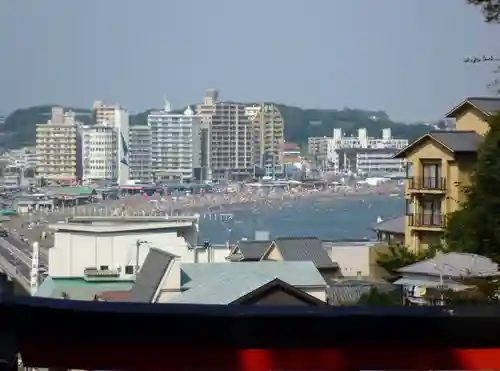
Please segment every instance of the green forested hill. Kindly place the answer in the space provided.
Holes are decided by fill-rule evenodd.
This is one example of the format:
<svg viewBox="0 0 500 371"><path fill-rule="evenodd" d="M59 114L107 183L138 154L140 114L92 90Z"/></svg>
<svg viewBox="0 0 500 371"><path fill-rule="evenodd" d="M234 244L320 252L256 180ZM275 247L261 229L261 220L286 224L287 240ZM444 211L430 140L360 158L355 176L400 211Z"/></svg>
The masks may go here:
<svg viewBox="0 0 500 371"><path fill-rule="evenodd" d="M285 126L285 140L305 145L309 136L331 136L334 128L341 128L345 134L356 134L357 129L366 128L370 136L380 136L382 128L391 128L394 136L413 140L429 131L429 126L416 124L408 125L391 121L387 114L382 111L369 111L358 109L345 109L341 110L327 109L306 109L280 104L276 104L284 118ZM35 144L36 124L45 123L50 117L52 105L43 105L16 110L7 116L5 123L1 129L0 138L4 143L0 144L9 148L15 148ZM72 110L77 113L77 119L87 124L91 124L91 110L65 107L65 110ZM131 124L146 124L148 111L131 116Z"/></svg>

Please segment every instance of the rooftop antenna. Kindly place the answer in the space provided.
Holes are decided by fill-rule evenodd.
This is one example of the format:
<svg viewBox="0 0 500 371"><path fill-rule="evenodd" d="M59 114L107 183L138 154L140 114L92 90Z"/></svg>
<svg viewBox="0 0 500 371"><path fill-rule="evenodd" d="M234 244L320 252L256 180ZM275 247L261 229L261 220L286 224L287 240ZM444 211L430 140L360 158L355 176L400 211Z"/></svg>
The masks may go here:
<svg viewBox="0 0 500 371"><path fill-rule="evenodd" d="M39 244L38 242L34 242L32 248L33 246L32 255L32 261L31 274L30 281L31 295L33 296L36 292L38 290L39 278Z"/></svg>

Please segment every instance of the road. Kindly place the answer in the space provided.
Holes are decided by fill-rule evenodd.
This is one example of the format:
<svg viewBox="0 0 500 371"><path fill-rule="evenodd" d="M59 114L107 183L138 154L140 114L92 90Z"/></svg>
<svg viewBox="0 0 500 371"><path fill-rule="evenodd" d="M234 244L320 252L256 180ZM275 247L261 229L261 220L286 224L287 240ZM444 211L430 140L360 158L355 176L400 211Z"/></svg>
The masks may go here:
<svg viewBox="0 0 500 371"><path fill-rule="evenodd" d="M9 235L8 237L0 238L0 254L4 261L4 265L11 265L14 269L25 281L30 282L31 268L32 250L31 246L15 237L16 236ZM44 255L40 255L40 264L44 264L47 265L47 257Z"/></svg>

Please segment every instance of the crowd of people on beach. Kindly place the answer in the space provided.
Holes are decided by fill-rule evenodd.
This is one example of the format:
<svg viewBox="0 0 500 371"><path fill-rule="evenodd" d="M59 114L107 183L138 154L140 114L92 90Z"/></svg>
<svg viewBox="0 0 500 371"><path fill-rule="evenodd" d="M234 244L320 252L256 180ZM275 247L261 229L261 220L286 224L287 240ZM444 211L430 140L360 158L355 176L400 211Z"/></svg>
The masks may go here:
<svg viewBox="0 0 500 371"><path fill-rule="evenodd" d="M367 194L381 193L381 189L360 189L348 187L326 187L317 188L243 188L236 191L201 192L194 194L165 195L155 194L150 196L146 194L128 195L116 200L101 200L100 202L70 207L60 207L52 210L42 209L34 211L11 218L8 226L22 236L27 236L29 240L38 240L42 236L48 234L47 225L62 221L73 216L104 216L108 217L133 216L160 216L189 215L218 212L220 213L245 208L256 210L266 207L280 207L285 204L303 199L316 198L342 198L354 195L360 196ZM387 189L382 193L389 193Z"/></svg>

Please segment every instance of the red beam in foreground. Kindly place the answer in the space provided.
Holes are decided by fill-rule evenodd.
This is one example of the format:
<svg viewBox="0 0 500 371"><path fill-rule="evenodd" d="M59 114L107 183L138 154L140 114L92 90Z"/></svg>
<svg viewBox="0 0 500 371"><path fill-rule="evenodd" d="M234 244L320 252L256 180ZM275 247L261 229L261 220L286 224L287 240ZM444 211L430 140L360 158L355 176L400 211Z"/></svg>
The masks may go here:
<svg viewBox="0 0 500 371"><path fill-rule="evenodd" d="M184 348L180 349L158 344L152 345L147 344L127 345L112 344L104 346L75 346L60 344L44 344L44 340L40 338L40 344L21 345L21 355L26 366L33 367L56 367L78 369L98 369L188 371L214 370L219 371L328 371L381 370L500 370L500 349L470 349L420 348L370 347L327 349L223 349L198 348L196 345L189 349Z"/></svg>

